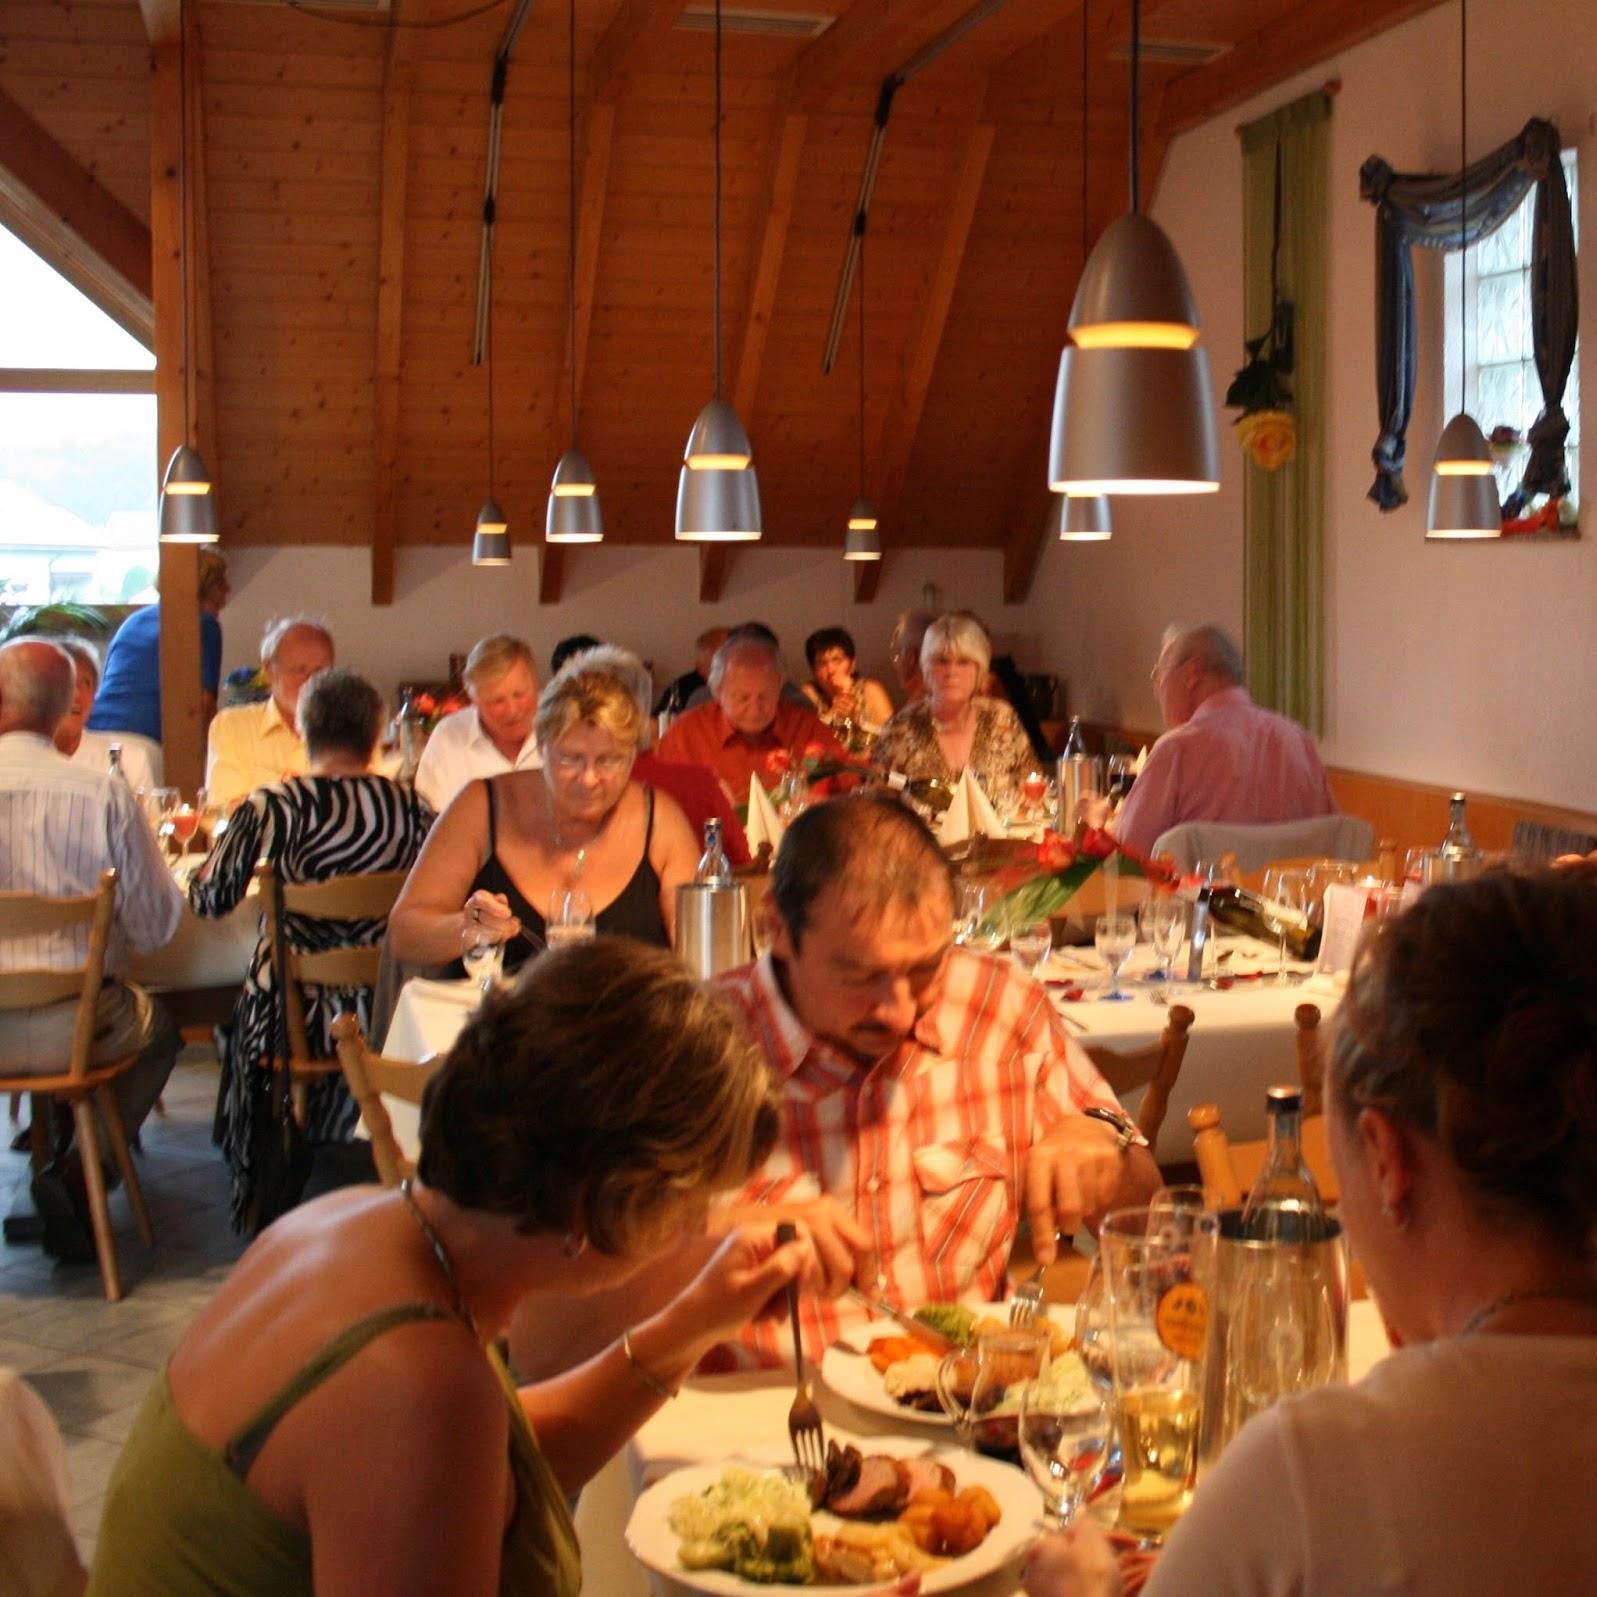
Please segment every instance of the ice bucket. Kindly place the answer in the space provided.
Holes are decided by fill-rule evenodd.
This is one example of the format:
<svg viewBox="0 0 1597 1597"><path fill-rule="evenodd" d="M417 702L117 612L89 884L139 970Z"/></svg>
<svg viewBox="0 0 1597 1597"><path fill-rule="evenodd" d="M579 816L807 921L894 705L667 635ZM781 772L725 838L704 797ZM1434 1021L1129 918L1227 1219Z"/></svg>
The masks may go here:
<svg viewBox="0 0 1597 1597"><path fill-rule="evenodd" d="M1103 760L1099 756L1071 755L1058 759L1057 770L1058 802L1057 830L1067 839L1075 835L1078 822L1078 801L1084 797L1100 796L1104 793Z"/></svg>
<svg viewBox="0 0 1597 1597"><path fill-rule="evenodd" d="M1244 1241L1240 1208L1221 1211L1200 1455L1205 1467L1212 1464L1248 1418L1290 1392L1346 1381L1349 1260L1341 1223L1327 1215L1318 1240L1274 1242Z"/></svg>
<svg viewBox="0 0 1597 1597"><path fill-rule="evenodd" d="M686 883L678 886L675 950L691 972L702 980L748 962L754 956L748 892L745 884L716 885L704 883Z"/></svg>

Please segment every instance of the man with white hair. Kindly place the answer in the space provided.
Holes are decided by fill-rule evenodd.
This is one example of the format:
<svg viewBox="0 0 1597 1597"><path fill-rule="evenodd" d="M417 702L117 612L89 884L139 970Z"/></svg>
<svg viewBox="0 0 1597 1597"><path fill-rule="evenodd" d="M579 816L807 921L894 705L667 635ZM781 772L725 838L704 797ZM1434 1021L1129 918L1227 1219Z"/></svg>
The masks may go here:
<svg viewBox="0 0 1597 1597"><path fill-rule="evenodd" d="M1243 685L1243 659L1233 640L1218 626L1168 627L1151 676L1167 731L1154 745L1113 827L1120 839L1133 848L1147 852L1164 832L1182 823L1264 824L1334 814L1337 806L1312 736L1290 718L1255 705Z"/></svg>
<svg viewBox="0 0 1597 1597"><path fill-rule="evenodd" d="M469 653L462 675L470 705L442 719L430 734L416 770L415 790L439 815L471 781L512 771L540 767L542 762L533 726L540 690L531 649L523 640L501 633L480 639Z"/></svg>
<svg viewBox="0 0 1597 1597"><path fill-rule="evenodd" d="M662 760L705 764L713 770L735 804L746 801L751 776L768 788L776 785L786 770L808 758L845 759L843 748L805 700L795 705L782 697L786 674L778 648L762 630L735 628L713 657L709 681L712 701L680 714L661 741L657 752Z"/></svg>
<svg viewBox="0 0 1597 1597"><path fill-rule="evenodd" d="M148 741L139 737L88 730L86 722L92 710L100 679L100 660L97 650L85 639L65 636L54 639L73 659L75 670L75 692L68 710L53 734L56 749L75 764L108 773L111 748L119 748L119 770L135 792L160 785L149 761Z"/></svg>
<svg viewBox="0 0 1597 1597"><path fill-rule="evenodd" d="M131 1137L153 1105L175 1062L179 1037L167 1012L136 986L114 977L129 947L147 953L169 943L180 922L184 902L128 785L70 762L53 745L53 733L73 700L74 670L70 655L46 638L26 638L0 646L0 891L82 897L96 892L102 870L118 871L114 921L92 1058L106 1062L136 1051L140 1058L114 1084L126 1131ZM52 1074L66 1068L76 1013L75 999L46 1006L0 1014L0 1073ZM94 1258L80 1163L70 1154L33 1179L33 1196L45 1226L45 1246L63 1258ZM70 969L83 964L89 931L83 929L6 940L0 947L0 970Z"/></svg>
<svg viewBox="0 0 1597 1597"><path fill-rule="evenodd" d="M291 775L303 774L307 767L307 754L296 720L299 692L310 677L335 663L335 643L325 624L303 614L270 622L263 636L261 655L271 693L265 702L221 710L210 723L205 783L212 801L230 810L250 792Z"/></svg>

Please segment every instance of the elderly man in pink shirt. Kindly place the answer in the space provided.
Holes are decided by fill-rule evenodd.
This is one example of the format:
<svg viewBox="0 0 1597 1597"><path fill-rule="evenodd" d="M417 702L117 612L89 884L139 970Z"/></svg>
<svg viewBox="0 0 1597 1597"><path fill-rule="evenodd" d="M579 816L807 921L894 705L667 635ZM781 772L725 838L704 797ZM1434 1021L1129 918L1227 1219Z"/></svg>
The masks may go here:
<svg viewBox="0 0 1597 1597"><path fill-rule="evenodd" d="M1310 734L1289 718L1255 705L1242 685L1244 672L1240 652L1221 628L1208 626L1167 629L1152 679L1168 731L1156 741L1112 829L1133 849L1145 851L1169 828L1188 822L1255 824L1304 819L1337 811L1327 775Z"/></svg>

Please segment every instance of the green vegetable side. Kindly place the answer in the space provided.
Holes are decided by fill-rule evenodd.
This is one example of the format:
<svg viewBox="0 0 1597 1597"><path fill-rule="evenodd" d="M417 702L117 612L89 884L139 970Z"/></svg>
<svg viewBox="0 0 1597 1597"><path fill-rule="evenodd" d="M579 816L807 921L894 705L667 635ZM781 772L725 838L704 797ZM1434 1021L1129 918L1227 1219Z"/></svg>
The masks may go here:
<svg viewBox="0 0 1597 1597"><path fill-rule="evenodd" d="M959 1344L968 1347L973 1341L976 1312L967 1306L954 1303L930 1303L916 1310L913 1317Z"/></svg>

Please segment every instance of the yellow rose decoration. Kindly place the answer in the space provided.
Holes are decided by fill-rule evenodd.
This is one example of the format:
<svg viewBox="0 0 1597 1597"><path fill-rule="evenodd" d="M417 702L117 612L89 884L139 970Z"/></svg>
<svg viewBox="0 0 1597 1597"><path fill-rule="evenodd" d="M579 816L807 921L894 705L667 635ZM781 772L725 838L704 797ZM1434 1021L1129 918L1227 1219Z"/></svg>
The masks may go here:
<svg viewBox="0 0 1597 1597"><path fill-rule="evenodd" d="M1295 420L1290 412L1278 409L1264 409L1243 414L1235 423L1240 444L1249 457L1263 470L1276 471L1295 454L1296 437Z"/></svg>

